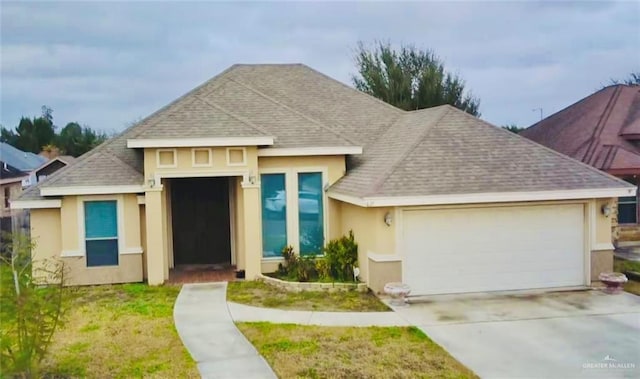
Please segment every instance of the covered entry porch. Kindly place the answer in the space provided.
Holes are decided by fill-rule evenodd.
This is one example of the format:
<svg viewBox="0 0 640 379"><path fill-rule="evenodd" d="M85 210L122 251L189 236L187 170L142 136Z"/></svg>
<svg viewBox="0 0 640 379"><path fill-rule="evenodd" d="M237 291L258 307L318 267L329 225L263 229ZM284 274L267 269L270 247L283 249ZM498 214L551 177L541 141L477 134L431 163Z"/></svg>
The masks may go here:
<svg viewBox="0 0 640 379"><path fill-rule="evenodd" d="M245 270L247 277L252 278L260 272L260 237L254 232L260 230L259 185L245 173L225 173L228 175L202 176L174 176L160 178L160 185L151 186L145 193L145 210L147 251L146 258L148 284L160 284L166 281L177 282L230 280L233 276L236 270Z"/></svg>

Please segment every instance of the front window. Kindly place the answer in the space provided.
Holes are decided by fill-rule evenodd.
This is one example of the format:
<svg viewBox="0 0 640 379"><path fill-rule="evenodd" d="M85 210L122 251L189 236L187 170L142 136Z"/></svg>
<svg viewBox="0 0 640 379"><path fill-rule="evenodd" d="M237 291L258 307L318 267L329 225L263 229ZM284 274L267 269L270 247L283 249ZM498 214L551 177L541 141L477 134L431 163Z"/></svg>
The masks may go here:
<svg viewBox="0 0 640 379"><path fill-rule="evenodd" d="M285 174L261 174L261 181L262 226L262 231L263 257L280 257L282 249L287 245L287 234L286 201Z"/></svg>
<svg viewBox="0 0 640 379"><path fill-rule="evenodd" d="M314 255L321 254L324 241L323 193L322 173L298 173L298 199L300 255Z"/></svg>
<svg viewBox="0 0 640 379"><path fill-rule="evenodd" d="M84 203L85 229L85 241L87 266L111 266L118 265L118 237L117 214L117 201L88 201Z"/></svg>
<svg viewBox="0 0 640 379"><path fill-rule="evenodd" d="M618 224L633 224L637 223L637 200L636 196L630 196L626 197L618 197Z"/></svg>

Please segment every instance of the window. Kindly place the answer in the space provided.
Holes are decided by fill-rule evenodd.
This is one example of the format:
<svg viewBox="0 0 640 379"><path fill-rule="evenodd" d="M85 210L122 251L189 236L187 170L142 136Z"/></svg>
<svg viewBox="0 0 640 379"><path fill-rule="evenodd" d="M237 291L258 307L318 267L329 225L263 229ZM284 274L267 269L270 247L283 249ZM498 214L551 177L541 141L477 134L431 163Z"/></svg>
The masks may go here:
<svg viewBox="0 0 640 379"><path fill-rule="evenodd" d="M626 197L618 197L618 224L633 224L637 223L637 200L636 196L630 196Z"/></svg>
<svg viewBox="0 0 640 379"><path fill-rule="evenodd" d="M314 255L321 254L324 243L323 191L322 177L322 173L298 173L298 199L300 255Z"/></svg>
<svg viewBox="0 0 640 379"><path fill-rule="evenodd" d="M4 186L4 207L8 209L10 208L10 204L11 190L10 186L6 186L5 188Z"/></svg>
<svg viewBox="0 0 640 379"><path fill-rule="evenodd" d="M87 266L107 266L118 265L118 248L117 205L117 201L88 201L84 203L85 229L85 241Z"/></svg>
<svg viewBox="0 0 640 379"><path fill-rule="evenodd" d="M285 174L261 174L261 181L262 226L263 257L280 257L282 249L286 246L287 242L286 215L286 201Z"/></svg>

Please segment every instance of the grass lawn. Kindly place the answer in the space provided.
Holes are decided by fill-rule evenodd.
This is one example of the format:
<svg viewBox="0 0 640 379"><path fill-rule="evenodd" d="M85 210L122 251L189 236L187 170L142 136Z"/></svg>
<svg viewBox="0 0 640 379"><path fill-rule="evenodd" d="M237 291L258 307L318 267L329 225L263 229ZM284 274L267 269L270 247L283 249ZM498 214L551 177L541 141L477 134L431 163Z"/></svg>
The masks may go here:
<svg viewBox="0 0 640 379"><path fill-rule="evenodd" d="M371 293L362 293L354 291L342 292L289 292L260 281L229 282L227 292L227 300L234 302L255 306L273 308L322 311L387 311L390 309Z"/></svg>
<svg viewBox="0 0 640 379"><path fill-rule="evenodd" d="M622 272L629 271L640 272L640 262L634 261L630 261L614 258L614 272ZM628 292L632 293L636 295L640 295L640 282L630 280L624 284L624 290Z"/></svg>
<svg viewBox="0 0 640 379"><path fill-rule="evenodd" d="M125 378L134 377L157 378L180 378L199 377L195 363L183 346L174 327L172 312L174 302L181 288L177 286L167 286L151 287L141 284L127 284L86 287L78 288L73 301L67 324L55 333L49 356L44 363L44 372L63 376L101 378Z"/></svg>
<svg viewBox="0 0 640 379"><path fill-rule="evenodd" d="M357 328L306 326L287 324L255 323L237 323L239 328L265 358L280 378L412 378L475 378L474 373L462 365L415 327L375 327Z"/></svg>

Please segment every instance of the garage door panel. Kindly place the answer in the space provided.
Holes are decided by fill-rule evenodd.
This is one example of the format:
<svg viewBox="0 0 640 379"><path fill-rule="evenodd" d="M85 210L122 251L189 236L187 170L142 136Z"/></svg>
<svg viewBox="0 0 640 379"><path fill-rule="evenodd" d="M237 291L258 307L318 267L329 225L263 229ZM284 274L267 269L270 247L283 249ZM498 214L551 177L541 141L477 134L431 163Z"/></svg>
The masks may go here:
<svg viewBox="0 0 640 379"><path fill-rule="evenodd" d="M453 293L572 286L585 284L584 261L584 206L580 204L550 206L501 207L441 210L403 211L404 279L413 289L413 294Z"/></svg>

